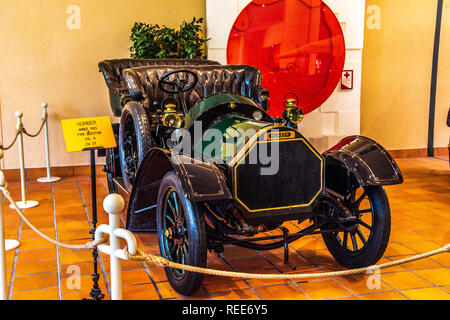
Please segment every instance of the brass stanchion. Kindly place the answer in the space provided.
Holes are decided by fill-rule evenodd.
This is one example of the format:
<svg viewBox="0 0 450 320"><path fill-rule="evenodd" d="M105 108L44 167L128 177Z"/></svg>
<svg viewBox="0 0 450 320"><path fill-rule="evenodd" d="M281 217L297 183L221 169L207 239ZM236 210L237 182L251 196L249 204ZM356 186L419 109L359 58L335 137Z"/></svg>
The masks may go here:
<svg viewBox="0 0 450 320"><path fill-rule="evenodd" d="M23 124L22 120L23 114L21 111L15 111L15 117L17 118L17 122L16 129L18 133L19 150L20 164L21 187L22 201L17 202L17 206L21 209L31 208L39 205L39 202L30 200L27 201L26 196L26 186L25 169L24 158L23 135ZM11 204L9 208L14 208Z"/></svg>
<svg viewBox="0 0 450 320"><path fill-rule="evenodd" d="M47 110L48 104L44 102L42 105L43 111L44 131L45 140L46 160L47 177L38 178L37 180L38 182L49 183L58 181L62 178L55 176L51 176L50 160L49 149L48 125L48 115Z"/></svg>

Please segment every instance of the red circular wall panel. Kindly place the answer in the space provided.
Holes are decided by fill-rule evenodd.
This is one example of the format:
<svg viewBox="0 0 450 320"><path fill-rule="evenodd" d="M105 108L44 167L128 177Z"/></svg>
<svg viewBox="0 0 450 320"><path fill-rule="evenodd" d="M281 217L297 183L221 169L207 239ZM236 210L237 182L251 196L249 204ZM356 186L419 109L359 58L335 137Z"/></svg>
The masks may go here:
<svg viewBox="0 0 450 320"><path fill-rule="evenodd" d="M272 116L281 116L284 109L283 98L289 92L295 93L299 98L299 103L305 114L310 112L319 107L333 92L339 82L345 62L345 46L343 33L339 22L334 14L326 4L320 0L254 0L240 13L231 30L228 41L227 52L227 59L229 64L246 64L255 66L261 70L263 77L262 85L269 90L271 102L269 112Z"/></svg>

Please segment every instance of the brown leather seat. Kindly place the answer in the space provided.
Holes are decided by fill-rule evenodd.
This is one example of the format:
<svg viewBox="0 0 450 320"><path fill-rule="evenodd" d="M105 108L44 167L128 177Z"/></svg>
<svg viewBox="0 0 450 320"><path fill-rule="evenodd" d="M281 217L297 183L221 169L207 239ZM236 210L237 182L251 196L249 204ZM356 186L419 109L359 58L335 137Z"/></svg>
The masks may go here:
<svg viewBox="0 0 450 320"><path fill-rule="evenodd" d="M261 87L261 72L255 67L247 65L216 65L194 66L152 66L138 67L124 70L123 73L124 80L128 87L129 92L133 100L141 102L144 107L151 113L161 106L161 102L168 97L173 97L174 95L163 92L158 86L158 80L167 72L178 70L187 70L195 72L198 76L199 80L194 88L184 94L188 109L204 98L217 93L236 93L251 99L267 110L268 91Z"/></svg>
<svg viewBox="0 0 450 320"><path fill-rule="evenodd" d="M124 69L143 66L154 65L172 65L176 66L193 65L220 65L220 63L216 61L199 59L136 59L126 58L124 59L116 59L106 60L99 62L98 66L104 77L110 93L110 102L114 115L120 116L122 110L121 99L121 95L127 95L128 91L127 86L123 80L122 73Z"/></svg>

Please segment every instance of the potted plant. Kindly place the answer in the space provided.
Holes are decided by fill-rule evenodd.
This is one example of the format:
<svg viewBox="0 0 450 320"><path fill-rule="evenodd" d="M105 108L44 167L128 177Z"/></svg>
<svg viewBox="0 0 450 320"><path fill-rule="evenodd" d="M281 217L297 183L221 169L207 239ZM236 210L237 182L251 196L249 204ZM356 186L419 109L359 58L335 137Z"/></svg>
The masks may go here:
<svg viewBox="0 0 450 320"><path fill-rule="evenodd" d="M203 18L195 18L190 22L183 21L178 30L165 26L161 26L157 24L149 24L140 22L136 22L133 27L130 39L132 43L130 50L132 58L141 58L145 59L164 58L204 59L206 59L204 52L205 43L210 39L205 39L202 33L202 28Z"/></svg>

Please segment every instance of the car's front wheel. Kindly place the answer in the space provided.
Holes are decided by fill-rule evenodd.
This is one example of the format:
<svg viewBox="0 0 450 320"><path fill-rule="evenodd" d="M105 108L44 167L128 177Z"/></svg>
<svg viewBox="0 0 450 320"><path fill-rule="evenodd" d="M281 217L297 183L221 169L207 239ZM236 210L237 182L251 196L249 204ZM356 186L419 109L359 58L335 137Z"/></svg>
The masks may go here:
<svg viewBox="0 0 450 320"><path fill-rule="evenodd" d="M365 267L376 264L384 253L389 242L391 223L390 208L386 192L382 186L373 186L355 189L342 204L348 209L347 214L338 208L330 208L330 214L336 217L351 218L357 220L353 230L349 231L334 232L321 234L328 249L334 258L342 265L348 268L358 268ZM347 217L349 212L351 217Z"/></svg>
<svg viewBox="0 0 450 320"><path fill-rule="evenodd" d="M161 182L158 195L157 208L157 223L158 237L161 256L171 261L192 266L205 267L207 259L206 236L204 217L201 211L195 202L190 201L186 196L181 183L180 179L176 173L172 171L165 175ZM189 295L195 292L200 286L203 280L203 274L177 269L165 267L165 271L168 279L174 289L181 294L185 295Z"/></svg>

